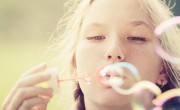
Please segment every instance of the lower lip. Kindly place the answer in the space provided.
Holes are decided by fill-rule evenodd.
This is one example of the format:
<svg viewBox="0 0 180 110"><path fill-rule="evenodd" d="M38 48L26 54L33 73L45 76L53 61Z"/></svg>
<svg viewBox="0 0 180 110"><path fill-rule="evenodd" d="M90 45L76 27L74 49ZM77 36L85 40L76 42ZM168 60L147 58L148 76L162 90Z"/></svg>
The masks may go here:
<svg viewBox="0 0 180 110"><path fill-rule="evenodd" d="M105 90L107 94L111 94L111 97L114 93L115 96L120 96L122 94L120 94L113 89L112 87L107 87L109 88L105 88L107 89Z"/></svg>

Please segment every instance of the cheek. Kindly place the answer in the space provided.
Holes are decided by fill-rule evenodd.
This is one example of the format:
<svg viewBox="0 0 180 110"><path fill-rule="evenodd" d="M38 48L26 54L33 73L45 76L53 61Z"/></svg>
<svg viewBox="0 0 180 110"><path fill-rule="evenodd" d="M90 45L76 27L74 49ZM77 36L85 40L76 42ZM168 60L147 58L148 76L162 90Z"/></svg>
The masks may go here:
<svg viewBox="0 0 180 110"><path fill-rule="evenodd" d="M148 44L150 45L139 46L141 47L135 46L127 46L127 45L124 47L126 51L125 56L125 60L123 61L131 63L136 66L143 80L148 80L154 82L155 82L160 71L161 65L162 65L162 61L160 57L157 55L153 46L153 44ZM78 45L76 51L76 60L77 70L78 74L82 74L87 73L94 74L96 69L101 66L107 63L104 59L104 54L105 52L103 50L104 46L102 45L97 45L87 44L87 42L85 42L81 41Z"/></svg>
<svg viewBox="0 0 180 110"><path fill-rule="evenodd" d="M92 45L82 41L82 42L79 43L76 50L76 58L77 72L80 74L87 73L91 73L91 74L95 73L96 69L100 66L102 59L101 61L102 57L102 52L98 50L102 50L101 49L97 49L97 47L95 47Z"/></svg>
<svg viewBox="0 0 180 110"><path fill-rule="evenodd" d="M138 70L140 75L141 75L142 80L148 80L154 82L156 81L157 77L160 72L160 69L162 65L162 60L156 53L153 47L154 46L146 46L148 47L140 48L141 49L135 48L134 49L130 48L128 49L131 50L127 55L128 55L127 58L128 61L136 66Z"/></svg>

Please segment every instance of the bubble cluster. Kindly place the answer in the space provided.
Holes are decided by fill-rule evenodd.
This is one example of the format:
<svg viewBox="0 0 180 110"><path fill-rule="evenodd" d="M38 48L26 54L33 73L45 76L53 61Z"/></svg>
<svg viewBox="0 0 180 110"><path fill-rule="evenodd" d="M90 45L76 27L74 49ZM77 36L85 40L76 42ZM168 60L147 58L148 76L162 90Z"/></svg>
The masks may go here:
<svg viewBox="0 0 180 110"><path fill-rule="evenodd" d="M133 64L126 62L118 62L118 63L107 65L98 69L95 74L88 73L84 74L84 76L66 79L60 79L59 82L75 80L76 81L82 80L86 82L89 85L92 81L96 81L105 87L108 86L112 87L112 89L121 95L133 95L133 99L132 104L133 110L180 110L180 102L179 100L179 104L175 104L178 106L170 106L169 109L166 105L171 99L175 100L175 98L180 97L180 89L172 89L162 93L161 92L160 88L155 84L149 81L142 81L139 73L137 69ZM180 24L180 16L177 17L174 17L164 22L157 27L154 32L157 37L157 38L162 39L162 37L172 37L164 35L169 28L175 25ZM180 58L169 54L163 48L160 43L162 42L155 44L155 49L158 55L165 60L172 63L176 64L180 64ZM178 27L175 28L180 30Z"/></svg>

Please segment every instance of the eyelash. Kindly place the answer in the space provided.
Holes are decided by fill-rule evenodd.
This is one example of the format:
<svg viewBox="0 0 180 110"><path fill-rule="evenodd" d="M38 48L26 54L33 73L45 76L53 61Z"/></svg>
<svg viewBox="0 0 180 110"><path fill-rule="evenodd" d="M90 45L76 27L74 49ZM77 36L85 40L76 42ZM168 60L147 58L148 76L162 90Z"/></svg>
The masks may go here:
<svg viewBox="0 0 180 110"><path fill-rule="evenodd" d="M146 38L142 37L129 37L126 39L134 41L145 42L146 40Z"/></svg>
<svg viewBox="0 0 180 110"><path fill-rule="evenodd" d="M129 37L126 39L133 41L141 42L145 42L146 40L146 38L142 37ZM87 40L102 40L106 38L103 36L94 36L92 37L87 37Z"/></svg>
<svg viewBox="0 0 180 110"><path fill-rule="evenodd" d="M103 36L94 36L92 37L87 37L87 40L102 40L106 38Z"/></svg>

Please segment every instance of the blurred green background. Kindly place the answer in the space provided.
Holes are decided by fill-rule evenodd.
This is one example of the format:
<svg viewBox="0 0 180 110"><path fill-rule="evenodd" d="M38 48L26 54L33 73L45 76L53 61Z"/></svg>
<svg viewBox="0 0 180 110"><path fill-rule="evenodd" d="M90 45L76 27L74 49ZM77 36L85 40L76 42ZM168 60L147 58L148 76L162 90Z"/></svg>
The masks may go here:
<svg viewBox="0 0 180 110"><path fill-rule="evenodd" d="M44 52L48 38L53 30L54 30L59 19L62 16L63 4L66 0L0 0L0 104L2 104L3 100L10 90L16 81L20 76L23 73L33 66L40 63L45 61ZM177 5L174 10L176 15L180 15L180 0L177 0ZM52 101L49 108L52 110L57 110Z"/></svg>
<svg viewBox="0 0 180 110"><path fill-rule="evenodd" d="M14 84L21 75L33 66L45 61L46 59L44 53L46 44L49 36L55 28L57 23L58 23L59 19L62 15L63 5L66 0L0 0L0 108L5 97L8 93ZM56 110L52 105L51 103L51 110Z"/></svg>

